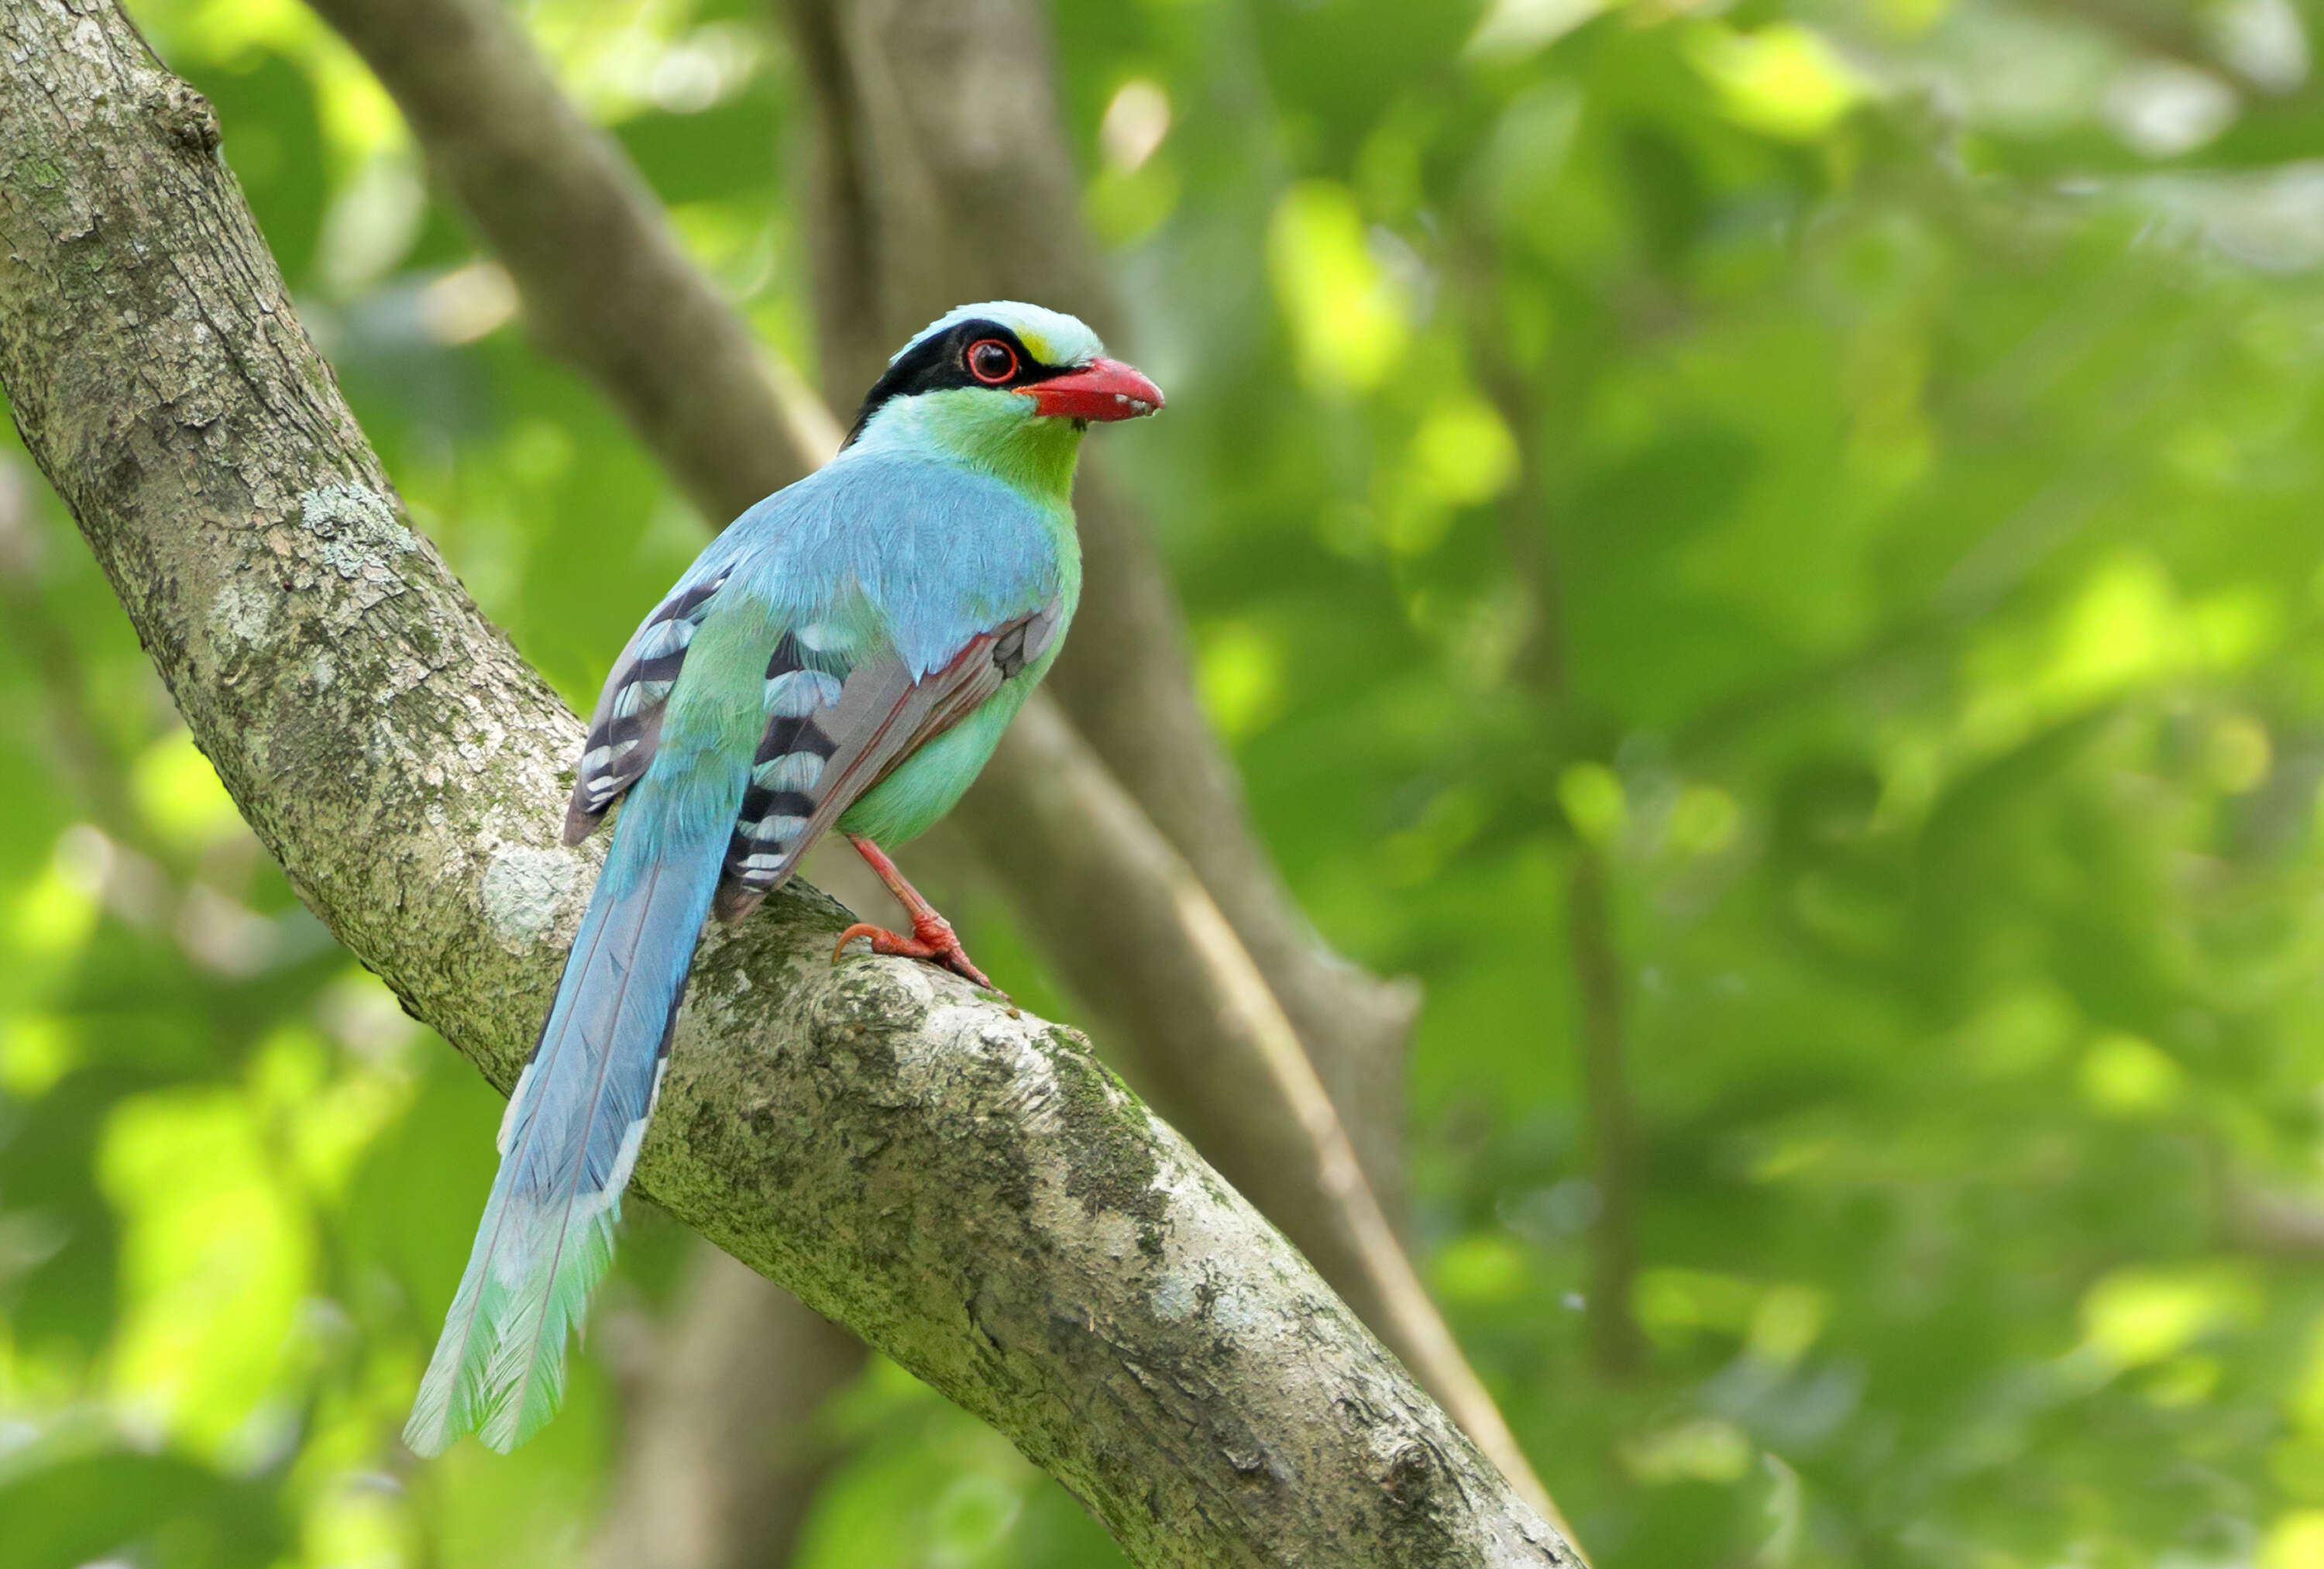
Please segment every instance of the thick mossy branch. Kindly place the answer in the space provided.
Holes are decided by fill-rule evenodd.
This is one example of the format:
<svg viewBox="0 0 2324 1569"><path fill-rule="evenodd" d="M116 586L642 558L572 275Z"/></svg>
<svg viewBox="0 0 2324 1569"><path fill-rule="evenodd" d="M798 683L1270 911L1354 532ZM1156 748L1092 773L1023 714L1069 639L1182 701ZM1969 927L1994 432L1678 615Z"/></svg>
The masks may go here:
<svg viewBox="0 0 2324 1569"><path fill-rule="evenodd" d="M527 1050L595 869L592 856L555 843L581 727L414 533L309 341L217 148L208 106L160 67L106 0L21 0L0 10L0 378L29 448L75 514L205 752L304 898L346 945L503 1088ZM1093 1060L1077 1036L983 1000L951 978L901 960L828 961L840 909L803 887L706 942L637 1186L986 1419L1068 1485L1142 1564L1546 1564L1571 1562L1562 1546L1282 1238Z"/></svg>

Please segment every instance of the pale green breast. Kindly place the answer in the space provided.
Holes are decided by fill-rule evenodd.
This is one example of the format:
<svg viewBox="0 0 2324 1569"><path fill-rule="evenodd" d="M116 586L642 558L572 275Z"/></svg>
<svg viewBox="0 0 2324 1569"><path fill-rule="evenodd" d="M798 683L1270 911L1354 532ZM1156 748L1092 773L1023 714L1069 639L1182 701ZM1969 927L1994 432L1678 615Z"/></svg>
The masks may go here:
<svg viewBox="0 0 2324 1569"><path fill-rule="evenodd" d="M951 810L987 763L1009 725L1059 654L1077 604L1082 584L1082 564L1070 512L1065 512L1058 539L1061 614L1056 632L1042 652L966 718L908 757L838 817L839 827L888 845L917 837Z"/></svg>

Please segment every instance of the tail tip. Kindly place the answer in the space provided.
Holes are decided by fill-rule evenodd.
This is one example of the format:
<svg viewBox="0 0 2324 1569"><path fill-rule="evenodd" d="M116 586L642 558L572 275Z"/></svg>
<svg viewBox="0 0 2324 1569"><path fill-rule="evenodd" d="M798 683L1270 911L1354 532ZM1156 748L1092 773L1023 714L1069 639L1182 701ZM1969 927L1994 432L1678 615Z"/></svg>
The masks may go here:
<svg viewBox="0 0 2324 1569"><path fill-rule="evenodd" d="M456 1440L456 1436L440 1418L426 1417L416 1410L406 1423L401 1435L404 1445L421 1459L434 1459L445 1453Z"/></svg>

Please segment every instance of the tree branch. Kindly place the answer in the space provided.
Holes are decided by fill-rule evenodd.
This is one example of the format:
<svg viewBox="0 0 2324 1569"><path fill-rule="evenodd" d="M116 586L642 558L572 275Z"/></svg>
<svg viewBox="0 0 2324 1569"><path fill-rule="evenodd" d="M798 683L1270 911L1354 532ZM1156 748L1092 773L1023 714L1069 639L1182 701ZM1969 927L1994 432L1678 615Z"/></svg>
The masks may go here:
<svg viewBox="0 0 2324 1569"><path fill-rule="evenodd" d="M160 67L106 0L21 0L0 14L0 374L25 443L74 513L186 717L254 827L319 918L405 1001L505 1088L523 1058L589 880L591 856L555 845L556 808L581 728L406 523L223 166L208 105ZM838 908L794 885L744 926L706 936L638 1188L994 1426L1065 1483L1144 1564L1569 1563L1562 1546L1276 1232L1097 1064L1080 1039L908 961L828 962Z"/></svg>
<svg viewBox="0 0 2324 1569"><path fill-rule="evenodd" d="M1591 1269L1587 1306L1593 1353L1600 1371L1616 1378L1636 1373L1644 1349L1632 1307L1637 1266L1637 1197L1636 1136L1624 1049L1622 968L1613 938L1605 854L1594 843L1575 844L1566 882L1567 945L1579 993L1579 1030L1591 1169L1599 1204L1590 1228Z"/></svg>

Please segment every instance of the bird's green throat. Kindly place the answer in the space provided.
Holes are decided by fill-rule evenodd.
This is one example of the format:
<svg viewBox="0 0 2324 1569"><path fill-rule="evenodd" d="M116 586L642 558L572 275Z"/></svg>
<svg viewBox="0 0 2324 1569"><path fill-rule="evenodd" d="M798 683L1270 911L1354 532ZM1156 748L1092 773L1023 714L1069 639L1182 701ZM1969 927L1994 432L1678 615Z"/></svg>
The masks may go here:
<svg viewBox="0 0 2324 1569"><path fill-rule="evenodd" d="M1085 426L1074 420L1032 415L1028 400L1017 393L978 388L962 388L926 392L893 402L880 411L865 438L941 450L997 477L1030 499L1069 512L1074 476Z"/></svg>

